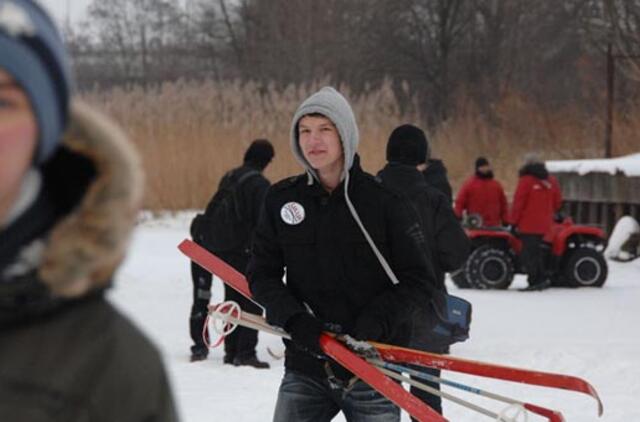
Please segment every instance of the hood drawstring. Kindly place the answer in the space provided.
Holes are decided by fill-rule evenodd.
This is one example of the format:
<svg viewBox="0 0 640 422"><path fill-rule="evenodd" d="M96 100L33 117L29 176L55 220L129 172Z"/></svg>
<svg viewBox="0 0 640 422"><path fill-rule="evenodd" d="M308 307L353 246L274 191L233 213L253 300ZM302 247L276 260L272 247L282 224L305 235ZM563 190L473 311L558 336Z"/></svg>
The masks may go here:
<svg viewBox="0 0 640 422"><path fill-rule="evenodd" d="M349 197L348 189L350 178L349 172L347 170L346 172L344 188L345 186L345 200L352 216L356 222L366 239L371 248L385 272L393 284L396 285L400 283L387 261L377 247L375 243L366 229Z"/></svg>

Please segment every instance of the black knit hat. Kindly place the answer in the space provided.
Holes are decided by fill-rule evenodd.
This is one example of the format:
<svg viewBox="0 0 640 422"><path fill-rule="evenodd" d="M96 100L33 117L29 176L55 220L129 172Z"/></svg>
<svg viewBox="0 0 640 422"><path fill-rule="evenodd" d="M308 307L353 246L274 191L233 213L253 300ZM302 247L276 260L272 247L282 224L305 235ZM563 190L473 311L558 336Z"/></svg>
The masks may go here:
<svg viewBox="0 0 640 422"><path fill-rule="evenodd" d="M410 165L417 165L426 162L429 150L428 143L425 133L417 127L409 124L405 124L394 129L389 138L387 146L386 157L388 162L395 162Z"/></svg>
<svg viewBox="0 0 640 422"><path fill-rule="evenodd" d="M258 139L253 141L245 153L244 158L244 163L252 165L262 170L269 164L275 155L273 145L266 139Z"/></svg>
<svg viewBox="0 0 640 422"><path fill-rule="evenodd" d="M478 157L475 162L475 168L476 170L480 167L489 165L489 161L484 157Z"/></svg>

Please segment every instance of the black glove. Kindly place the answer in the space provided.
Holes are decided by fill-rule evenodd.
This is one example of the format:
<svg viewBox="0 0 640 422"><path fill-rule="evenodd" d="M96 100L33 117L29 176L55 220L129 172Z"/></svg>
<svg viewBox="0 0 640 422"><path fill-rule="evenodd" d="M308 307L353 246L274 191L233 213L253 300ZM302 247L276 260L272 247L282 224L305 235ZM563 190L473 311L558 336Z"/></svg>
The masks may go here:
<svg viewBox="0 0 640 422"><path fill-rule="evenodd" d="M290 318L285 325L286 331L290 333L293 341L296 345L313 354L318 355L323 355L323 352L320 347L319 338L323 331L323 323L309 313L304 312L295 315Z"/></svg>
<svg viewBox="0 0 640 422"><path fill-rule="evenodd" d="M356 322L353 335L357 340L364 341L376 341L381 342L386 338L383 324L380 320L370 313L365 312L359 316Z"/></svg>

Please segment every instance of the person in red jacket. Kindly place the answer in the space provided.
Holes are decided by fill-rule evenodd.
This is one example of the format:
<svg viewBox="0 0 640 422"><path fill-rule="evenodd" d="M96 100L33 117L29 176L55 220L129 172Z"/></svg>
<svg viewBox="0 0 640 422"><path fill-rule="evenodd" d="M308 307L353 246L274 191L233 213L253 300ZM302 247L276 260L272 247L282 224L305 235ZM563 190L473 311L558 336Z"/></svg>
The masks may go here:
<svg viewBox="0 0 640 422"><path fill-rule="evenodd" d="M475 166L475 174L468 179L463 185L456 198L454 210L458 218L462 218L465 211L467 215L476 214L482 216L483 226L500 226L507 221L508 214L508 210L506 198L502 185L494 179L493 171L487 159L483 157L479 157L476 161Z"/></svg>
<svg viewBox="0 0 640 422"><path fill-rule="evenodd" d="M553 222L554 214L562 207L562 198L559 184L554 176L549 175L545 165L540 159L534 156L530 156L520 171L520 177L514 197L510 218L510 222L517 231L523 243L522 260L528 276L529 290L544 289L550 285L550 280L545 276L544 250L549 248L543 243L543 237L551 228Z"/></svg>

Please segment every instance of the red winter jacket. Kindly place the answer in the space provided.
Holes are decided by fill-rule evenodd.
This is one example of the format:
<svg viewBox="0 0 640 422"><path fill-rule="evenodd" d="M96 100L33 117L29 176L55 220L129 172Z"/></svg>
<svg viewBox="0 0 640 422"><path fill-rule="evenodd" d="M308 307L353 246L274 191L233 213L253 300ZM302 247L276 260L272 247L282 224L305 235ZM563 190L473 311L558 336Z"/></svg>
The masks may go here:
<svg viewBox="0 0 640 422"><path fill-rule="evenodd" d="M478 214L482 216L484 226L498 226L507 221L507 215L508 211L506 197L501 184L492 178L484 178L474 175L465 182L456 197L454 210L459 219L461 218L464 210L469 214Z"/></svg>
<svg viewBox="0 0 640 422"><path fill-rule="evenodd" d="M562 198L560 188L556 178L548 174L544 164L529 164L520 171L520 177L514 197L510 218L510 223L516 227L520 233L544 235L551 227L554 214L562 207Z"/></svg>

